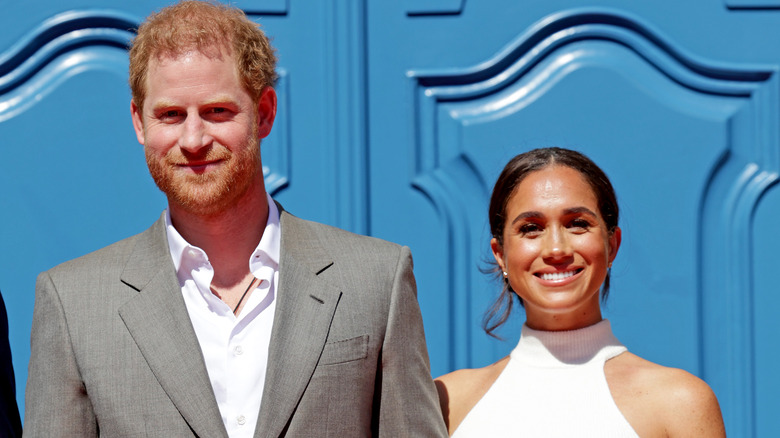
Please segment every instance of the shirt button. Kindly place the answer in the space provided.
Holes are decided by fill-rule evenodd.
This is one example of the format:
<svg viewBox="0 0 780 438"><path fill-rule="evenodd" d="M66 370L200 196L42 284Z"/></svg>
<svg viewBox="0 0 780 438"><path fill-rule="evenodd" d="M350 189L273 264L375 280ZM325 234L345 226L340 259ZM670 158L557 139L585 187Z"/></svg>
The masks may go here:
<svg viewBox="0 0 780 438"><path fill-rule="evenodd" d="M246 423L246 419L245 416L241 415L237 417L237 422L239 425L243 425Z"/></svg>
<svg viewBox="0 0 780 438"><path fill-rule="evenodd" d="M234 350L235 355L242 355L243 353L244 352L242 347L240 346L236 346Z"/></svg>

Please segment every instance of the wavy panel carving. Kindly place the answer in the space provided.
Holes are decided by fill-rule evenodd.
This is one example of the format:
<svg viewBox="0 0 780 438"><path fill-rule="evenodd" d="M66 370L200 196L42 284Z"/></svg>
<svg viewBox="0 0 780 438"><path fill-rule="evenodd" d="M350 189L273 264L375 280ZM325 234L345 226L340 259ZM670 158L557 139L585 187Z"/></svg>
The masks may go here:
<svg viewBox="0 0 780 438"><path fill-rule="evenodd" d="M263 0L259 2L250 0L235 0L230 2L231 5L242 9L249 15L278 15L283 16L288 14L289 10L289 0Z"/></svg>
<svg viewBox="0 0 780 438"><path fill-rule="evenodd" d="M450 321L453 337L452 368L469 366L473 335L457 323L476 319L470 304L474 284L468 274L472 270L469 261L456 258L458 253L475 254L480 241L472 232L483 228L482 209L475 211L474 205L483 205L489 189L483 176L485 167L479 164L480 152L468 147L478 140L466 134L474 124L496 124L541 100L576 71L618 71L628 83L683 115L689 114L721 124L725 137L724 151L715 153L701 195L698 222L698 315L688 315L699 321L701 373L719 393L730 435L753 436L753 382L751 253L753 212L761 195L778 180L780 169L780 142L775 121L779 118L777 68L746 68L704 60L679 48L654 27L635 16L611 9L572 9L543 18L488 60L472 67L409 72L415 103L414 187L423 193L439 212L450 237L446 252L455 256L446 275L454 302ZM632 79L639 72L642 79Z"/></svg>
<svg viewBox="0 0 780 438"><path fill-rule="evenodd" d="M780 1L776 0L726 0L725 5L730 9L752 9L756 10L769 9L780 9Z"/></svg>
<svg viewBox="0 0 780 438"><path fill-rule="evenodd" d="M42 24L0 56L0 122L7 120L45 97L69 77L87 69L107 69L126 75L127 65L125 50L133 35L130 31L138 23L133 17L113 11L71 11L53 17Z"/></svg>
<svg viewBox="0 0 780 438"><path fill-rule="evenodd" d="M408 16L424 16L447 15L458 15L462 13L466 0L406 0L406 6L405 8Z"/></svg>

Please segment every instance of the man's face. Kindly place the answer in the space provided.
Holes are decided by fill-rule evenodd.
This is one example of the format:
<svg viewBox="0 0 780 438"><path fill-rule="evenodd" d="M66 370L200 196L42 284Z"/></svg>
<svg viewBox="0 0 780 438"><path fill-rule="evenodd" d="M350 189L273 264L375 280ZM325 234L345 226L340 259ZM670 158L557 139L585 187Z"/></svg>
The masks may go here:
<svg viewBox="0 0 780 438"><path fill-rule="evenodd" d="M259 149L259 139L269 134L275 113L276 99L272 88L266 87L258 103L242 88L232 56L207 56L194 50L177 57L151 58L148 70L146 97L142 110L133 103L131 107L134 125L139 142L144 145L147 163L154 181L167 196L171 208L180 208L199 216L212 216L236 205L252 191L263 191L262 172Z"/></svg>

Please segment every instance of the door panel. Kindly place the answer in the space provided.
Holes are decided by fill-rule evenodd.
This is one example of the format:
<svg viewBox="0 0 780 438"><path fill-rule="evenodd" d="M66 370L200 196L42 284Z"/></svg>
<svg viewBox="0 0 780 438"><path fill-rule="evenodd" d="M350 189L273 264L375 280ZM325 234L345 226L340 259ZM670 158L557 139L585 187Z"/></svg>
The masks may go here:
<svg viewBox="0 0 780 438"><path fill-rule="evenodd" d="M267 187L289 212L412 247L433 374L489 364L512 350L524 317L520 310L500 332L507 340L489 339L480 328L481 317L501 285L479 270L491 269L486 204L495 179L508 158L535 147L555 145L582 150L606 170L617 190L622 212L623 245L612 270L611 295L604 312L628 349L652 361L685 369L706 379L718 394L730 436L776 436L780 431L772 395L780 383L773 370L777 324L772 317L780 302L771 281L780 205L776 184L780 165L778 50L780 12L771 1L727 0L721 2L523 1L432 0L392 2L353 0L306 2L291 0L245 0L235 2L263 26L279 50L279 112L272 134L262 145ZM26 378L35 275L42 270L140 231L158 217L166 203L148 175L130 123L125 46L137 21L162 4L153 1L84 3L42 0L5 7L0 17L0 143L8 162L0 177L0 286L8 308L20 403Z"/></svg>
<svg viewBox="0 0 780 438"><path fill-rule="evenodd" d="M776 186L778 170L776 57L749 44L769 31L753 23L777 18L750 14L734 17L726 8L706 10L676 3L677 17L664 17L655 3L650 10L627 10L597 6L568 8L569 2L501 2L501 6L467 1L459 14L412 16L391 5L371 3L369 53L382 53L369 62L372 199L393 198L393 204L372 204L372 216L380 219L400 210L402 217L372 226L374 234L409 244L418 260L417 274L434 375L462 367L483 366L508 353L515 343L522 314L503 333L510 339L502 344L488 339L477 324L500 285L478 271L489 256L486 202L495 178L510 156L540 146L562 146L582 150L604 168L616 188L622 209L623 246L612 270L612 293L604 309L619 338L635 353L661 364L683 368L705 378L719 395L730 436L754 436L780 430L775 419L758 409L754 378L768 379L767 367L771 344L755 344L755 333L766 336L777 331L776 324L754 318L757 275L750 261L757 257L753 216L760 200ZM761 306L776 307L777 299L763 291ZM778 212L774 203L760 206L767 218ZM682 21L699 33L692 36L680 27ZM705 53L693 52L709 39ZM694 22L687 19L696 11L702 16ZM398 123L395 114L404 114L407 121ZM389 144L409 144L403 151ZM395 177L393 185L377 183Z"/></svg>

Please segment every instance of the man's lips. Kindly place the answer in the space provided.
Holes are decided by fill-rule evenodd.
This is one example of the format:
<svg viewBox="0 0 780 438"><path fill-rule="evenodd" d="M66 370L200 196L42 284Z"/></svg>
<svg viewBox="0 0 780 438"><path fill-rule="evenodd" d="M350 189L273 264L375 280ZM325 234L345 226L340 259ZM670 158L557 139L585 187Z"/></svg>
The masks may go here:
<svg viewBox="0 0 780 438"><path fill-rule="evenodd" d="M187 169L196 172L203 172L219 164L222 160L218 159L214 160L191 162L175 163L176 166L183 169Z"/></svg>

